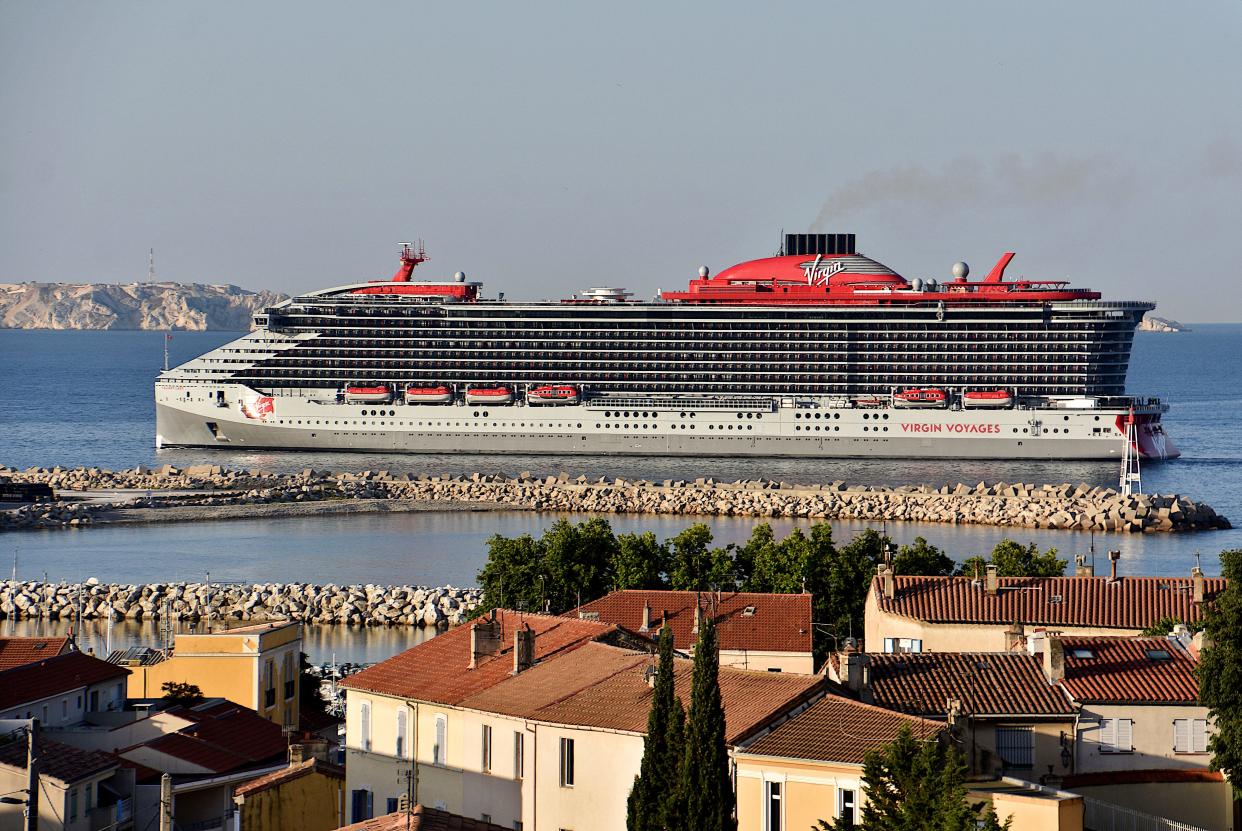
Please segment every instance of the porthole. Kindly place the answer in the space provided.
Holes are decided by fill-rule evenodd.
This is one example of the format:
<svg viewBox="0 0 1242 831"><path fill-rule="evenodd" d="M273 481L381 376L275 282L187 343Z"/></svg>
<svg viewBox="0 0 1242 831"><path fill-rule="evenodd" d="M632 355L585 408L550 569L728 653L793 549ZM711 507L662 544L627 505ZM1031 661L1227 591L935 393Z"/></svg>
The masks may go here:
<svg viewBox="0 0 1242 831"><path fill-rule="evenodd" d="M690 411L689 416L691 419L695 418L696 414L697 413L691 412Z"/></svg>
<svg viewBox="0 0 1242 831"><path fill-rule="evenodd" d="M605 417L609 419L612 415L611 411L606 411L605 413Z"/></svg>
<svg viewBox="0 0 1242 831"><path fill-rule="evenodd" d="M472 413L473 417L479 417L480 413L476 411Z"/></svg>
<svg viewBox="0 0 1242 831"><path fill-rule="evenodd" d="M1015 427L1012 431L1015 435L1016 434L1020 431L1017 430L1019 429Z"/></svg>
<svg viewBox="0 0 1242 831"><path fill-rule="evenodd" d="M820 425L816 425L814 429L816 430L814 431L820 431L821 428Z"/></svg>
<svg viewBox="0 0 1242 831"><path fill-rule="evenodd" d="M839 425L834 425L833 430L835 431L839 431Z"/></svg>
<svg viewBox="0 0 1242 831"><path fill-rule="evenodd" d="M757 413L756 412L755 417L757 420L762 419L763 415L762 413Z"/></svg>
<svg viewBox="0 0 1242 831"><path fill-rule="evenodd" d="M889 418L889 414L886 413L882 415L882 418L886 420Z"/></svg>
<svg viewBox="0 0 1242 831"><path fill-rule="evenodd" d="M753 425L748 425L745 427L749 430L753 430Z"/></svg>
<svg viewBox="0 0 1242 831"><path fill-rule="evenodd" d="M814 418L817 419L817 420L821 418L821 413L818 413L818 412L814 414Z"/></svg>
<svg viewBox="0 0 1242 831"><path fill-rule="evenodd" d="M870 418L870 414L866 413L864 413L862 417L863 417L864 420L866 420Z"/></svg>
<svg viewBox="0 0 1242 831"><path fill-rule="evenodd" d="M795 419L799 419L801 418L801 414L799 413L795 413Z"/></svg>
<svg viewBox="0 0 1242 831"><path fill-rule="evenodd" d="M795 429L796 431L800 431L802 429L800 425L795 425Z"/></svg>
<svg viewBox="0 0 1242 831"><path fill-rule="evenodd" d="M645 411L641 413L641 416L644 418L648 417L648 412Z"/></svg>
<svg viewBox="0 0 1242 831"><path fill-rule="evenodd" d="M595 427L597 428L595 429L600 429L601 427L600 423L596 423Z"/></svg>
<svg viewBox="0 0 1242 831"><path fill-rule="evenodd" d="M737 417L739 420L743 418L743 413L739 412L737 413Z"/></svg>
<svg viewBox="0 0 1242 831"><path fill-rule="evenodd" d="M1094 416L1094 419L1097 423L1100 419L1100 418L1097 414L1097 416Z"/></svg>
<svg viewBox="0 0 1242 831"><path fill-rule="evenodd" d="M863 431L866 432L869 430L869 427L864 425L862 428Z"/></svg>
<svg viewBox="0 0 1242 831"><path fill-rule="evenodd" d="M839 419L840 417L840 413L834 413L833 416L834 419Z"/></svg>
<svg viewBox="0 0 1242 831"><path fill-rule="evenodd" d="M1023 428L1022 431L1025 434L1029 432L1028 428Z"/></svg>
<svg viewBox="0 0 1242 831"><path fill-rule="evenodd" d="M714 429L714 425L709 424L709 430L713 430Z"/></svg>
<svg viewBox="0 0 1242 831"><path fill-rule="evenodd" d="M583 425L581 423L577 423L577 425L576 425L578 429L581 429ZM598 425L597 426L598 428Z"/></svg>
<svg viewBox="0 0 1242 831"><path fill-rule="evenodd" d="M482 415L485 419L489 415L488 411L484 411L483 410Z"/></svg>
<svg viewBox="0 0 1242 831"><path fill-rule="evenodd" d="M885 432L887 432L889 427L885 426L881 429Z"/></svg>
<svg viewBox="0 0 1242 831"><path fill-rule="evenodd" d="M686 419L686 414L684 411L680 413L680 417L684 419L685 417Z"/></svg>
<svg viewBox="0 0 1242 831"><path fill-rule="evenodd" d="M1063 416L1063 418L1064 421L1069 421L1070 419L1071 418L1067 415Z"/></svg>

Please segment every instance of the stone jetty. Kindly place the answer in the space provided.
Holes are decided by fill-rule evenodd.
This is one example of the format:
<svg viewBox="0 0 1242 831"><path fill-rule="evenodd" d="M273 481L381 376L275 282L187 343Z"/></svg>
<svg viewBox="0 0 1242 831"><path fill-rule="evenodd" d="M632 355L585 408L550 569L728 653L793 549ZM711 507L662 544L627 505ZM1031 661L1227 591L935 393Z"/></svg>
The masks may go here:
<svg viewBox="0 0 1242 831"><path fill-rule="evenodd" d="M59 491L96 491L108 495L107 500L35 504L0 513L0 529L84 526L98 520L102 514L134 508L203 507L355 500L396 501L434 506L470 503L496 508L559 512L659 514L769 518L857 519L1128 532L1173 532L1230 528L1229 521L1207 505L1178 494L1121 494L1114 489L1083 484L1037 485L1005 482L946 485L861 486L838 481L827 484L797 484L767 480L718 481L711 478L654 481L558 476L536 477L525 471L514 478L500 474L442 475L392 474L388 471L328 472L307 469L295 474L232 470L211 464L178 469L171 466L111 471L96 468L0 470L0 478L48 484ZM211 511L204 511L194 519L211 519ZM113 492L128 491L123 500Z"/></svg>
<svg viewBox="0 0 1242 831"><path fill-rule="evenodd" d="M104 584L93 578L81 583L56 583L32 581L5 581L0 584L0 619L47 619L51 620L96 619L133 620L218 621L222 622L294 620L319 624L440 626L462 623L481 601L480 590L445 587L317 584L297 583L216 584L185 582L138 584Z"/></svg>

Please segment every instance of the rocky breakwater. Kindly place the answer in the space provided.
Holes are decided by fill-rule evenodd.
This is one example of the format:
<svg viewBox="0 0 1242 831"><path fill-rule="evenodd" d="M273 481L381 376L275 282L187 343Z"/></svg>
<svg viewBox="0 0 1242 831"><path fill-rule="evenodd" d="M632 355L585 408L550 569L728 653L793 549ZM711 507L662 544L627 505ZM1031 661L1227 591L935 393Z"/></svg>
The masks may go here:
<svg viewBox="0 0 1242 831"><path fill-rule="evenodd" d="M104 584L92 578L82 583L49 583L33 581L4 581L0 586L0 619L38 619L61 620L86 619L204 621L297 621L320 624L441 626L462 623L481 601L479 590L448 587L354 585L344 586L303 583L258 583L250 585L194 583Z"/></svg>
<svg viewBox="0 0 1242 831"><path fill-rule="evenodd" d="M835 482L828 484L796 484L766 480L717 481L713 479L651 481L560 476L535 477L525 472L516 477L476 473L469 476L393 475L386 471L327 472L308 469L296 474L276 474L203 465L180 470L169 466L155 470L140 467L116 472L96 469L0 471L16 481L44 482L56 489L107 492L124 488L134 493L125 504L105 503L106 508L245 505L338 500L406 501L430 505L484 504L499 508L559 512L676 514L683 515L885 520L1061 529L1137 532L1172 532L1230 528L1229 521L1205 504L1177 494L1121 494L1114 489L1083 484L1037 485L1005 482L949 485L864 486ZM78 503L83 515L47 504L0 514L0 528L64 526L93 516L95 502Z"/></svg>

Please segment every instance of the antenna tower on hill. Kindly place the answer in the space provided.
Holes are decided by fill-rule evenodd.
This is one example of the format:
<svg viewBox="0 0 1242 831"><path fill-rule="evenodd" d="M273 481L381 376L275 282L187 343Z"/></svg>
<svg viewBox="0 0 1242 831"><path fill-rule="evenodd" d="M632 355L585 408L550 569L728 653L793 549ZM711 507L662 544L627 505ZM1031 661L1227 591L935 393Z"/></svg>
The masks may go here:
<svg viewBox="0 0 1242 831"><path fill-rule="evenodd" d="M149 252L148 282L153 284L156 280L155 270L154 251L152 247Z"/></svg>

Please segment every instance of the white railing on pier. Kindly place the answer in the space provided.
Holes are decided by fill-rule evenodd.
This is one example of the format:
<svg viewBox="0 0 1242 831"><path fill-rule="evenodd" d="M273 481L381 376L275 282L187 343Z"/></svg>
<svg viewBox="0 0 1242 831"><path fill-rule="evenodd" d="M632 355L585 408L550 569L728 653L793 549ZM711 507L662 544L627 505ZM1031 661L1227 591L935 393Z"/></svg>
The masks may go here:
<svg viewBox="0 0 1242 831"><path fill-rule="evenodd" d="M1128 808L1088 797L1084 797L1084 830L1089 831L1207 831L1200 827L1170 819L1144 813Z"/></svg>

